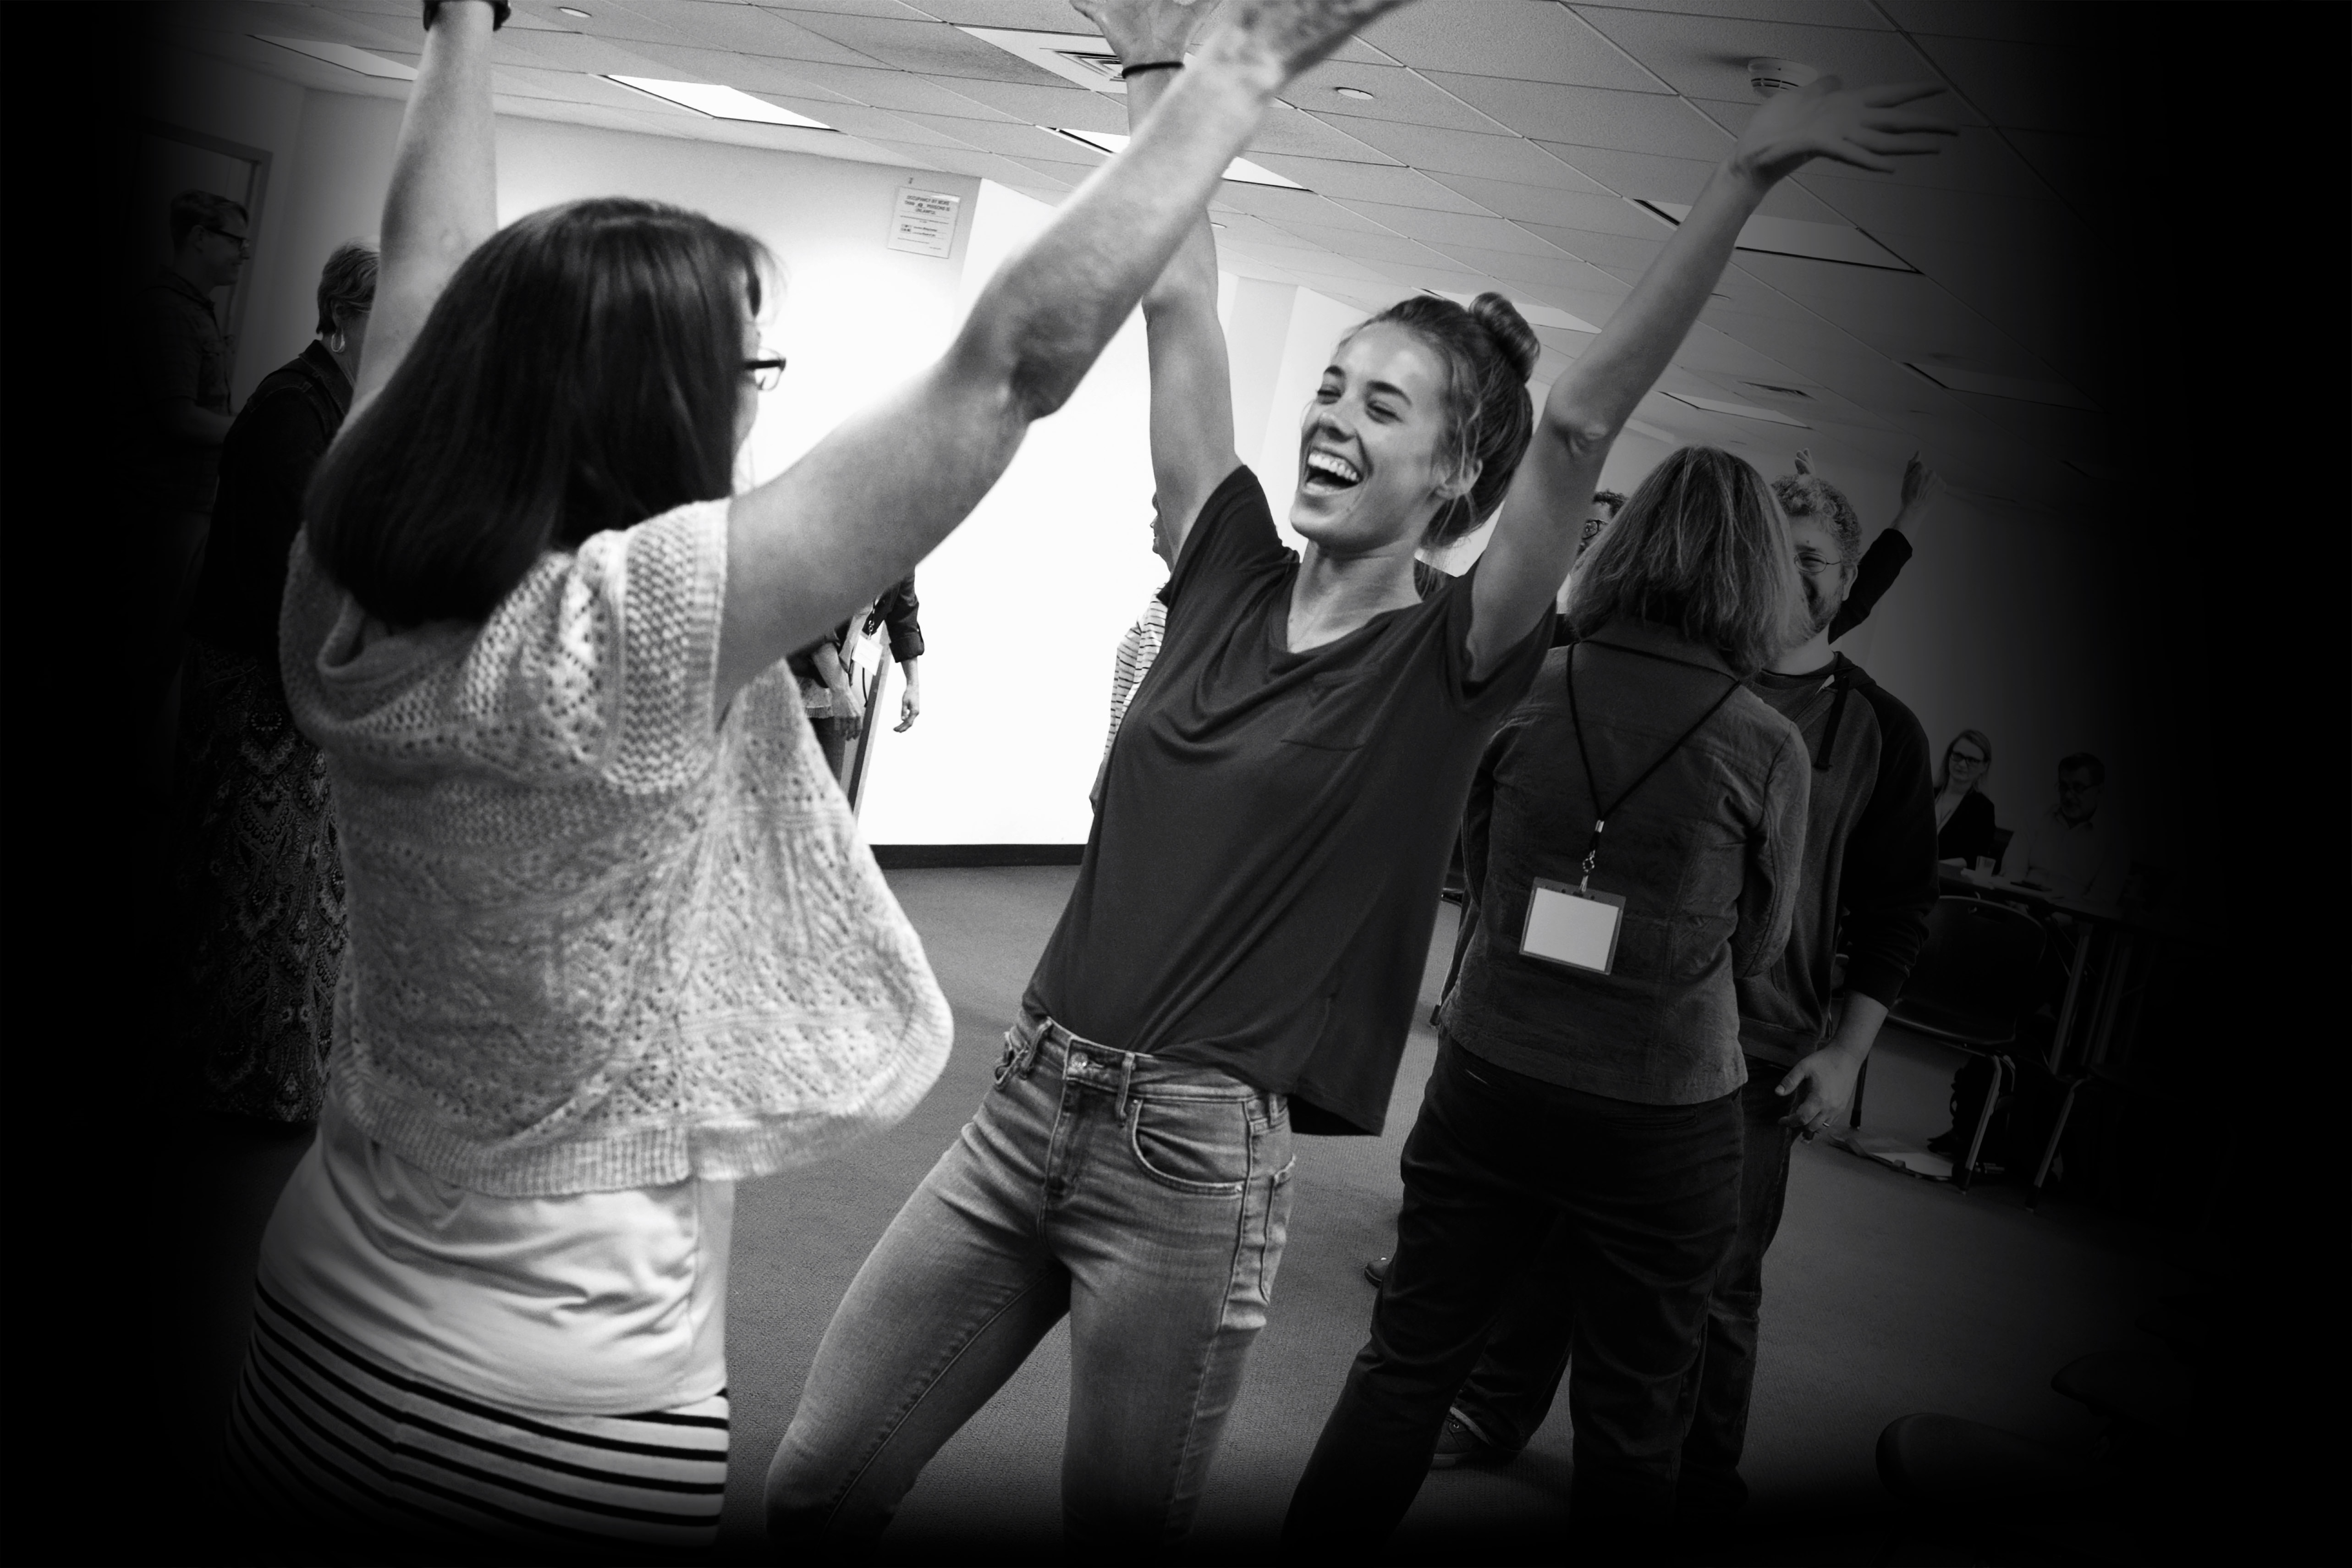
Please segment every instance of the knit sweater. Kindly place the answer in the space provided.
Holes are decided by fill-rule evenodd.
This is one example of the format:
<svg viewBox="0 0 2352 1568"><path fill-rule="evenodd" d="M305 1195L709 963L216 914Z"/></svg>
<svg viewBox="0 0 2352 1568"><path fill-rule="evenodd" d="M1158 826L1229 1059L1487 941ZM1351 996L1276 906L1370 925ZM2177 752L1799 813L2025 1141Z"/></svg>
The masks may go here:
<svg viewBox="0 0 2352 1568"><path fill-rule="evenodd" d="M543 556L481 625L442 623L368 638L366 613L295 544L281 620L282 673L296 721L326 755L344 855L349 941L336 1001L329 1090L365 1133L446 1181L490 1194L536 1196L755 1176L814 1158L905 1115L939 1074L952 1037L948 1006L816 747L788 671L779 662L716 712L717 653L727 568L727 502L698 503Z"/></svg>

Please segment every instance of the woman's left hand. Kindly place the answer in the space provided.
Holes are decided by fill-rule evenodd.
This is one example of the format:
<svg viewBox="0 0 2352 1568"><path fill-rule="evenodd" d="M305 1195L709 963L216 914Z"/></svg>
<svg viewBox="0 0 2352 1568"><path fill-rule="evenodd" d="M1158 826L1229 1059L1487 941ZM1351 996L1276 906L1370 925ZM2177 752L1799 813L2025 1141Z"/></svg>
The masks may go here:
<svg viewBox="0 0 2352 1568"><path fill-rule="evenodd" d="M1818 156L1875 172L1892 172L1894 158L1940 152L1941 139L1957 134L1957 127L1938 115L1903 107L1948 90L1938 83L1917 82L1845 91L1835 76L1824 76L1803 89L1782 91L1769 100L1750 121L1733 154L1734 166L1769 182L1782 179Z"/></svg>

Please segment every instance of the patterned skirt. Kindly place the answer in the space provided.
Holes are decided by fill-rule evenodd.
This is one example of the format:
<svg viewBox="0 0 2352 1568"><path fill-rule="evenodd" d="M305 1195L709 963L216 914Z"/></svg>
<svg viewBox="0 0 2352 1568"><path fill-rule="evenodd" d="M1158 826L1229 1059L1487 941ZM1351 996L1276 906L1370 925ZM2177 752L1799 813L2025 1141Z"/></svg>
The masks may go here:
<svg viewBox="0 0 2352 1568"><path fill-rule="evenodd" d="M724 1495L730 1427L727 1394L663 1411L625 1415L583 1415L512 1410L424 1383L348 1344L263 1290L257 1290L254 1333L226 1429L226 1472L238 1531L261 1556L304 1562L545 1563L690 1561L715 1545Z"/></svg>
<svg viewBox="0 0 2352 1568"><path fill-rule="evenodd" d="M335 989L345 938L341 864L323 757L292 722L277 670L266 661L191 641L184 689L177 774L179 806L176 892L182 921L181 1055L201 1078L203 1103L216 1110L279 1121L314 1121L321 1103Z"/></svg>

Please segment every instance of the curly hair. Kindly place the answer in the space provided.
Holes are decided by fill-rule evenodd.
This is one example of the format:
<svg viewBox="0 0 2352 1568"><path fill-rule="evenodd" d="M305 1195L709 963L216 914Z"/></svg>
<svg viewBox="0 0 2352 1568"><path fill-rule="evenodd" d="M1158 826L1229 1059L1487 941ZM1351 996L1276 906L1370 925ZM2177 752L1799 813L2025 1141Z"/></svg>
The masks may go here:
<svg viewBox="0 0 2352 1568"><path fill-rule="evenodd" d="M1844 494L1830 483L1805 471L1775 479L1769 487L1784 515L1790 521L1812 521L1826 524L1835 537L1840 555L1849 563L1859 558L1862 547L1862 529L1857 512Z"/></svg>

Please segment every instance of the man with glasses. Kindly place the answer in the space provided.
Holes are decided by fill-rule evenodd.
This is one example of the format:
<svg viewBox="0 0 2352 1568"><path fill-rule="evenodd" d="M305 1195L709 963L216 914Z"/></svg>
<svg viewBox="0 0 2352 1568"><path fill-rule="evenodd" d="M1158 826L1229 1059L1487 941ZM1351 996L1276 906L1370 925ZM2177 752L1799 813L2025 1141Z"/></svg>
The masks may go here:
<svg viewBox="0 0 2352 1568"><path fill-rule="evenodd" d="M1675 1508L1685 1524L1719 1525L1746 1500L1739 1468L1755 1374L1764 1258L1781 1220L1793 1141L1821 1131L1850 1103L1862 1065L1921 950L1938 890L1933 790L1926 733L1910 710L1830 646L1848 616L1863 559L1860 521L1843 494L1803 468L1772 485L1787 521L1809 613L1799 641L1750 682L1750 689L1799 728L1813 765L1796 914L1782 958L1766 973L1736 983L1747 1082L1740 1094L1745 1131L1738 1228L1710 1299L1701 1355L1683 1396L1692 1417L1682 1445ZM1508 1458L1542 1424L1567 1364L1570 1337L1564 1257L1547 1247L1498 1313L1480 1362L1457 1396L1432 1460L1438 1467ZM1932 477L1914 462L1925 483L1906 482L1906 495L1932 491Z"/></svg>
<svg viewBox="0 0 2352 1568"><path fill-rule="evenodd" d="M173 197L167 210L173 259L158 272L142 296L132 360L139 408L132 423L135 499L140 520L132 541L142 590L139 622L147 635L135 643L130 689L140 706L151 783L168 780L175 673L215 489L221 447L230 428L229 349L212 296L235 284L250 252L247 213L239 204L210 192L191 189Z"/></svg>
<svg viewBox="0 0 2352 1568"><path fill-rule="evenodd" d="M2012 880L2046 889L2070 900L2113 904L2119 899L2127 866L2126 837L2111 816L2099 814L2105 774L2102 760L2085 752L2065 756L2059 764L2057 801L2049 810L2030 818L2010 847L2003 864Z"/></svg>

